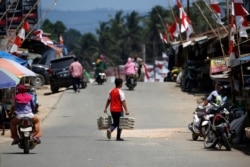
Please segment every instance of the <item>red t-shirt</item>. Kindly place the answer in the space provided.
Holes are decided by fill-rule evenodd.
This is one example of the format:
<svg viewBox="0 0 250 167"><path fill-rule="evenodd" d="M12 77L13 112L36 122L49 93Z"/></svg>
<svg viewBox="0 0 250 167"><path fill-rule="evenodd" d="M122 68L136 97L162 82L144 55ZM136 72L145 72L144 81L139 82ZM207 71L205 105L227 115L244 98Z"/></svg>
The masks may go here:
<svg viewBox="0 0 250 167"><path fill-rule="evenodd" d="M115 88L111 90L109 94L110 106L110 111L113 112L122 112L123 110L122 105L122 101L125 101L125 97L124 93L121 89L117 88Z"/></svg>

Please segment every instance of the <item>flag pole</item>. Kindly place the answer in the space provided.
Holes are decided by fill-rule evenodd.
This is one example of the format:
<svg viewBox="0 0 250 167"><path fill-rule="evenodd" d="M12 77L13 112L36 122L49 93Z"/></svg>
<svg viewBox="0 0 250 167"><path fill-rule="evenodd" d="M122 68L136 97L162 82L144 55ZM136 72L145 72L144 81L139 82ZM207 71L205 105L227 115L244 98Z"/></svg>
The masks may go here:
<svg viewBox="0 0 250 167"><path fill-rule="evenodd" d="M203 1L207 7L210 11L210 12L214 12L213 11L210 6L209 6L205 0L203 0ZM227 34L228 32L225 26L223 24L222 26L226 32ZM227 10L228 10L228 9L227 8Z"/></svg>
<svg viewBox="0 0 250 167"><path fill-rule="evenodd" d="M164 28L165 28L165 32L166 31L166 27L165 26L162 18L159 13L157 8L155 8L158 16L160 19L162 23ZM163 45L163 46L166 51L166 48L164 44ZM158 33L159 33L159 32L158 31Z"/></svg>
<svg viewBox="0 0 250 167"><path fill-rule="evenodd" d="M44 11L44 13L40 19L38 21L32 28L32 30L35 29L35 28L42 20L48 13L56 4L57 0L54 0L51 5L46 11L45 13ZM27 36L31 34L30 33L33 31L30 31L27 35Z"/></svg>
<svg viewBox="0 0 250 167"><path fill-rule="evenodd" d="M214 33L219 39L220 45L224 60L225 60L226 64L227 64L225 57L225 52L223 48L223 45L221 39L220 33L216 33L216 32L210 23L207 18L202 11L199 6L195 1L194 3L196 6L200 11L202 15L210 27Z"/></svg>
<svg viewBox="0 0 250 167"><path fill-rule="evenodd" d="M208 24L209 26L212 30L214 34L218 37L219 37L219 34L216 33L213 27L210 23L207 18L204 14L200 7L199 6L195 1L194 3L199 10L205 20Z"/></svg>
<svg viewBox="0 0 250 167"><path fill-rule="evenodd" d="M35 7L37 5L39 5L37 4L41 1L39 0L37 0L36 3L34 3L32 7L22 20L16 29L17 32L19 30L22 25L23 27L23 25L25 22L28 16L32 11ZM8 39L8 42L5 46L4 48L6 49L8 46L8 44L9 44L11 39ZM26 35L25 39L27 37ZM25 40L24 38L23 40Z"/></svg>

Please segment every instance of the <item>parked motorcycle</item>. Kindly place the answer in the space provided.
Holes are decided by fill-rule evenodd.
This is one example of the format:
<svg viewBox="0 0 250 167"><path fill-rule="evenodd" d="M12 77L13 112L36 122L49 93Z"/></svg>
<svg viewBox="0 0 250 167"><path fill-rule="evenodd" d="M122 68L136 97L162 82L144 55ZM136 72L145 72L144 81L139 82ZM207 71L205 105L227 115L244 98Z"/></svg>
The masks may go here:
<svg viewBox="0 0 250 167"><path fill-rule="evenodd" d="M188 125L189 130L192 132L192 138L195 142L199 137L201 137L205 138L205 136L209 127L209 121L212 116L212 115L207 113L207 109L208 110L210 109L207 107L198 106L196 110L193 114L193 122L192 122L189 124Z"/></svg>
<svg viewBox="0 0 250 167"><path fill-rule="evenodd" d="M136 86L137 84L136 75L129 75L127 76L126 77L126 86L130 89L128 90L133 90Z"/></svg>
<svg viewBox="0 0 250 167"><path fill-rule="evenodd" d="M217 110L214 110L210 112L210 114L214 114L210 122L209 123L209 128L206 135L205 136L204 143L204 147L207 148L213 148L217 145L218 145L220 149L223 145L229 152L231 149L231 147L230 142L233 137L235 133L235 132L230 130L229 115L230 114L228 110L224 106L220 106Z"/></svg>
<svg viewBox="0 0 250 167"><path fill-rule="evenodd" d="M32 119L27 117L24 117L20 119L18 126L18 132L20 137L18 145L20 149L23 149L23 151L25 154L29 154L29 151L35 148L36 145L40 143L37 143L37 141L34 141L31 136L34 130L34 124L32 123Z"/></svg>
<svg viewBox="0 0 250 167"><path fill-rule="evenodd" d="M164 78L165 83L167 81L171 81L176 82L178 74L180 73L182 69L179 67L175 67L166 75L168 76Z"/></svg>
<svg viewBox="0 0 250 167"><path fill-rule="evenodd" d="M96 78L96 83L97 81L98 85L102 85L106 80L106 76L105 72L99 72Z"/></svg>

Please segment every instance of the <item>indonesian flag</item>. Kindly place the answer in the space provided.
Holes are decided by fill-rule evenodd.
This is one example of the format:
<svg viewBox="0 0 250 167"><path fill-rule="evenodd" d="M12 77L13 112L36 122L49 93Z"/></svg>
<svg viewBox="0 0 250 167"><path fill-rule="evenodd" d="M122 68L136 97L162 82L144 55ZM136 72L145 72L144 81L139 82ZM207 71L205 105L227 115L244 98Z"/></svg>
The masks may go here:
<svg viewBox="0 0 250 167"><path fill-rule="evenodd" d="M175 36L177 38L179 36L180 30L176 19L175 19L173 24L169 26L167 26L168 30L168 31L173 39Z"/></svg>
<svg viewBox="0 0 250 167"><path fill-rule="evenodd" d="M247 21L246 16L235 16L236 24L239 31L239 35L240 37L244 37L247 38L248 36L247 32L246 31L246 26L248 26L248 22Z"/></svg>
<svg viewBox="0 0 250 167"><path fill-rule="evenodd" d="M210 0L210 5L214 12L214 16L216 20L217 23L223 25L224 24L221 20L221 10L218 4L219 4L218 0Z"/></svg>
<svg viewBox="0 0 250 167"><path fill-rule="evenodd" d="M243 0L232 0L232 3L234 3L234 12L235 16L244 16L249 15L248 11L243 7Z"/></svg>
<svg viewBox="0 0 250 167"><path fill-rule="evenodd" d="M48 44L53 45L54 44L52 40L48 37L43 36L43 30L39 29L34 32L34 33L36 37L36 40L38 40L45 44L46 45L50 45Z"/></svg>
<svg viewBox="0 0 250 167"><path fill-rule="evenodd" d="M189 18L184 10L184 9L179 1L180 0L176 0L178 8L179 8L181 23L181 32L184 32L188 30L189 27L189 33L187 34L188 38L189 36L193 31L191 24L191 22Z"/></svg>
<svg viewBox="0 0 250 167"><path fill-rule="evenodd" d="M159 35L163 43L167 43L167 35L165 33L161 33L159 30Z"/></svg>
<svg viewBox="0 0 250 167"><path fill-rule="evenodd" d="M18 48L21 47L22 44L25 38L25 32L29 30L30 29L28 21L25 21L21 29L20 29L18 34L15 39L14 43L11 48L10 51L10 53L13 53L17 52Z"/></svg>
<svg viewBox="0 0 250 167"><path fill-rule="evenodd" d="M248 25L247 21L246 16L249 15L249 14L245 8L243 6L243 1L241 0L232 0L232 9L231 13L232 17L235 17L235 21L236 27L237 28L239 32L239 36L242 37L246 37L247 39L248 35L246 31L246 26L248 26Z"/></svg>
<svg viewBox="0 0 250 167"><path fill-rule="evenodd" d="M62 46L65 44L63 43L63 41L64 43L63 38L61 33L59 36L59 44Z"/></svg>
<svg viewBox="0 0 250 167"><path fill-rule="evenodd" d="M229 42L229 46L228 44L229 48L228 49L229 61L232 60L236 59L235 58L235 51L234 47L235 39L236 28L235 23L235 19L233 15L232 15L230 19L230 27Z"/></svg>

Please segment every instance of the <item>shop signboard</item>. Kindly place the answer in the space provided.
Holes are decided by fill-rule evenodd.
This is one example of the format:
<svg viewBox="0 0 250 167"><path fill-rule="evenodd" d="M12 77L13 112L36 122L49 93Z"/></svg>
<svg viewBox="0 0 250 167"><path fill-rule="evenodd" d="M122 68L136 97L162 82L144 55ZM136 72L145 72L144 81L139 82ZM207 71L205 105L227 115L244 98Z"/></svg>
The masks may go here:
<svg viewBox="0 0 250 167"><path fill-rule="evenodd" d="M210 64L210 75L214 74L223 73L223 72L228 70L227 61L229 60L225 60L229 58L224 59L223 57L222 57L219 58L211 59Z"/></svg>

